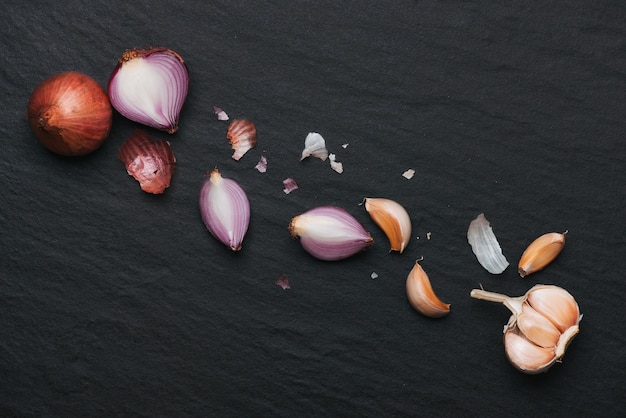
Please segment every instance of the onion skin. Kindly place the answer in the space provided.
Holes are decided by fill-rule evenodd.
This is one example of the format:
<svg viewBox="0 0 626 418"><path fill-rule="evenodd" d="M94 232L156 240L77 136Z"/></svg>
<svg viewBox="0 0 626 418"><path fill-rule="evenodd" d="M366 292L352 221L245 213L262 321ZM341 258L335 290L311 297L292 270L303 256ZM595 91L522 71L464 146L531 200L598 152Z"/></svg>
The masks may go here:
<svg viewBox="0 0 626 418"><path fill-rule="evenodd" d="M82 73L71 71L57 74L45 80L35 88L29 99L27 115L30 127L42 145L49 150L55 153L66 156L80 156L88 154L99 148L110 133L112 122L112 109L107 95L103 88L92 78Z"/></svg>

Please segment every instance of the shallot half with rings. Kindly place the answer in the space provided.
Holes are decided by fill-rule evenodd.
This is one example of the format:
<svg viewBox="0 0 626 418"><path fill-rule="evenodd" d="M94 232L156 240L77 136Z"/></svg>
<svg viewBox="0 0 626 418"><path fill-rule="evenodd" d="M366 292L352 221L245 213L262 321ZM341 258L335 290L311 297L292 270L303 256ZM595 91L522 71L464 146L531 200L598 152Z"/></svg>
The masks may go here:
<svg viewBox="0 0 626 418"><path fill-rule="evenodd" d="M171 49L156 47L151 48L127 50L119 60L117 65L110 77L108 85L108 94L112 105L121 115L133 121L170 133L176 132L178 128L180 113L187 96L189 85L189 75L187 67L181 56Z"/></svg>
<svg viewBox="0 0 626 418"><path fill-rule="evenodd" d="M234 180L222 176L216 167L208 176L200 189L199 205L202 219L207 229L215 238L234 251L239 251L242 247L242 243L247 232L250 220L250 205L246 194L242 187Z"/></svg>

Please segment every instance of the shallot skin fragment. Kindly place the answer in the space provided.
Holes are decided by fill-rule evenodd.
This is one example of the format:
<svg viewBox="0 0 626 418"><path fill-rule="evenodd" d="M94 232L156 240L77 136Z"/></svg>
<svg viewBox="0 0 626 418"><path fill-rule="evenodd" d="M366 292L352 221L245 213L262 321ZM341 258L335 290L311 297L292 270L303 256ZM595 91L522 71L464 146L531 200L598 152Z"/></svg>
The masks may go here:
<svg viewBox="0 0 626 418"><path fill-rule="evenodd" d="M118 153L118 158L125 164L128 174L134 177L140 184L142 190L148 193L157 194L162 194L170 185L171 179L174 172L176 159L169 142L165 140L154 140L143 130L137 129L122 146Z"/></svg>
<svg viewBox="0 0 626 418"><path fill-rule="evenodd" d="M250 120L236 119L231 122L228 129L227 138L229 139L231 146L234 151L232 158L238 161L252 148L256 146L257 140L257 131L254 123Z"/></svg>

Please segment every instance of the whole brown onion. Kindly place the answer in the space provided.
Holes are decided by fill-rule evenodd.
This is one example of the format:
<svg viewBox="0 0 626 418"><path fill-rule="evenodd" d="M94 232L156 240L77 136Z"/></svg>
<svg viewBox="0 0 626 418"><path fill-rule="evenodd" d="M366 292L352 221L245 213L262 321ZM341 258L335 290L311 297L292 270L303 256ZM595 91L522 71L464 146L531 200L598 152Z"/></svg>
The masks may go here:
<svg viewBox="0 0 626 418"><path fill-rule="evenodd" d="M28 105L28 116L30 127L44 147L58 154L69 156L81 156L92 152L99 148L108 136L112 125L112 109L107 95L101 86L90 77L78 72L71 71L57 74L45 80L35 88L30 97Z"/></svg>

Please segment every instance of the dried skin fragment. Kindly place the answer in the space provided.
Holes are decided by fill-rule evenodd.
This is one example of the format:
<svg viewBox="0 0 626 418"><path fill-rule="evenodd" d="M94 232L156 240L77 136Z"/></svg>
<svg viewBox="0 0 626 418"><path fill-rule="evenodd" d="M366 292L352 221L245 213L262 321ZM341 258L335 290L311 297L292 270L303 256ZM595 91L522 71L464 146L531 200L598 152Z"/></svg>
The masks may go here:
<svg viewBox="0 0 626 418"><path fill-rule="evenodd" d="M407 179L412 179L415 173L415 170L411 169L408 169L401 175Z"/></svg>
<svg viewBox="0 0 626 418"><path fill-rule="evenodd" d="M335 154L331 153L328 157L330 162L330 165L332 169L340 174L343 173L343 166L341 162L337 162Z"/></svg>
<svg viewBox="0 0 626 418"><path fill-rule="evenodd" d="M223 121L229 120L229 116L227 115L225 111L223 111L220 107L214 106L213 107L213 108L218 120Z"/></svg>
<svg viewBox="0 0 626 418"><path fill-rule="evenodd" d="M265 173L267 170L267 159L265 156L261 156L259 162L256 164L255 168L261 173Z"/></svg>
<svg viewBox="0 0 626 418"><path fill-rule="evenodd" d="M284 180L283 179L283 183L284 189L283 190L285 194L288 194L295 190L297 190L299 187L295 180L292 178L288 178Z"/></svg>
<svg viewBox="0 0 626 418"><path fill-rule="evenodd" d="M288 276L284 274L283 274L276 280L275 284L281 287L283 290L290 289L290 285L289 283Z"/></svg>
<svg viewBox="0 0 626 418"><path fill-rule="evenodd" d="M118 157L125 165L128 174L134 177L140 184L142 190L149 193L158 194L162 194L165 189L169 187L172 176L174 172L176 160L172 149L169 142L165 140L152 140L144 130L137 129L122 146L119 151Z"/></svg>
<svg viewBox="0 0 626 418"><path fill-rule="evenodd" d="M305 139L305 147L302 153L301 157L301 161L310 156L316 157L324 161L328 158L328 152L325 145L325 139L318 133L312 132L307 135Z"/></svg>
<svg viewBox="0 0 626 418"><path fill-rule="evenodd" d="M234 151L232 158L238 161L242 158L245 153L255 146L257 142L257 131L253 122L249 120L239 119L234 119L228 128L227 137L230 141L231 146Z"/></svg>
<svg viewBox="0 0 626 418"><path fill-rule="evenodd" d="M471 246L474 253L480 264L488 271L493 274L500 274L507 268L509 264L502 252L501 248L494 234L489 222L482 213L478 217L471 222L468 230L467 237L468 241Z"/></svg>

